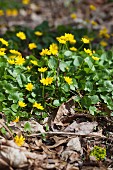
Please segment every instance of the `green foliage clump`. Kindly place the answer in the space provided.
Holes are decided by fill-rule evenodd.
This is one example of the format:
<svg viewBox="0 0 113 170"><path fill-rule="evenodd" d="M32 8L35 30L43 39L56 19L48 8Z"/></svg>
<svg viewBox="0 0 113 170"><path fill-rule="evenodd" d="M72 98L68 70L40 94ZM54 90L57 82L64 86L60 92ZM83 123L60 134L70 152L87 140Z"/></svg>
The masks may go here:
<svg viewBox="0 0 113 170"><path fill-rule="evenodd" d="M90 155L95 157L97 161L98 160L99 161L105 159L106 155L106 149L98 146L94 146L94 149L92 150Z"/></svg>

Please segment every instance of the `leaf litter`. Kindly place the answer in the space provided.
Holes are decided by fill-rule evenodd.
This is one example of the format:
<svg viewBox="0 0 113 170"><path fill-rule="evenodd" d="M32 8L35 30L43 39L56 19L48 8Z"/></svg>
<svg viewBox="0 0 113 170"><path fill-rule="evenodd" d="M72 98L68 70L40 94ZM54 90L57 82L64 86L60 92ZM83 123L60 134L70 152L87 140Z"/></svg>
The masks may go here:
<svg viewBox="0 0 113 170"><path fill-rule="evenodd" d="M15 169L22 170L20 169L40 170L44 169L69 170L77 170L81 169L86 170L90 169L93 170L109 170L113 169L113 141L112 122L110 118L101 117L97 117L93 118L89 115L84 113L78 113L74 110L75 106L73 101L74 97L62 104L56 112L54 119L48 120L49 131L45 131L44 125L42 122L38 122L34 119L30 119L29 121L21 121L17 123L13 123L13 122L8 125L6 129L7 133L4 135L1 134L0 139L1 148L0 157L0 166L5 169ZM90 154L94 146L99 146L106 149L106 156L105 160L97 161L95 157L91 157ZM25 141L24 145L20 147L16 145L10 134L14 133L18 135L23 134ZM31 131L25 131L25 123L29 123ZM5 122L3 117L0 123L1 127L6 127ZM104 126L100 124L100 120L104 122ZM70 118L66 120L66 116Z"/></svg>

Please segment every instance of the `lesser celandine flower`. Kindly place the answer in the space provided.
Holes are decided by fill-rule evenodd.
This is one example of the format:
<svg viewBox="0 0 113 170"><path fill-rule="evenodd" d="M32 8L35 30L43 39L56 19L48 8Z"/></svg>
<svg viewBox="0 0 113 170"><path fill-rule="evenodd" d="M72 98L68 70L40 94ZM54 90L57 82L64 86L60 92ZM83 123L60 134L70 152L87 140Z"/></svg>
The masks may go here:
<svg viewBox="0 0 113 170"><path fill-rule="evenodd" d="M34 86L33 85L32 83L29 83L25 86L28 91L32 91Z"/></svg>
<svg viewBox="0 0 113 170"><path fill-rule="evenodd" d="M95 11L96 10L96 6L92 5L89 6L90 10Z"/></svg>
<svg viewBox="0 0 113 170"><path fill-rule="evenodd" d="M42 33L43 32L37 31L33 33L38 36L42 36L44 34Z"/></svg>
<svg viewBox="0 0 113 170"><path fill-rule="evenodd" d="M101 37L110 38L110 35L108 33L108 29L105 27L103 28L99 31L99 37L100 37L103 38Z"/></svg>
<svg viewBox="0 0 113 170"><path fill-rule="evenodd" d="M0 41L3 45L8 46L8 44L9 46L8 41L4 40L6 39L0 38Z"/></svg>
<svg viewBox="0 0 113 170"><path fill-rule="evenodd" d="M100 45L104 47L105 47L109 44L107 42L103 40L103 41L100 42Z"/></svg>
<svg viewBox="0 0 113 170"><path fill-rule="evenodd" d="M66 44L66 37L64 36L60 36L62 37L57 37L55 38L59 41L58 42L62 44Z"/></svg>
<svg viewBox="0 0 113 170"><path fill-rule="evenodd" d="M84 50L87 54L92 55L92 51L89 49L84 48Z"/></svg>
<svg viewBox="0 0 113 170"><path fill-rule="evenodd" d="M0 10L0 16L3 16L4 15L4 11L2 10Z"/></svg>
<svg viewBox="0 0 113 170"><path fill-rule="evenodd" d="M19 122L19 116L17 116L15 120L12 121L16 123Z"/></svg>
<svg viewBox="0 0 113 170"><path fill-rule="evenodd" d="M73 51L77 51L77 48L73 47L70 47L70 50Z"/></svg>
<svg viewBox="0 0 113 170"><path fill-rule="evenodd" d="M25 140L25 139L22 135L20 136L16 135L14 138L14 142L19 146L22 146L24 144Z"/></svg>
<svg viewBox="0 0 113 170"><path fill-rule="evenodd" d="M43 67L45 68L42 67L40 68L38 68L39 73L40 72L44 72L47 71L47 67Z"/></svg>
<svg viewBox="0 0 113 170"><path fill-rule="evenodd" d="M0 48L0 51L4 52L8 49L5 48Z"/></svg>
<svg viewBox="0 0 113 170"><path fill-rule="evenodd" d="M90 43L90 40L87 38L82 38L81 41L86 44Z"/></svg>
<svg viewBox="0 0 113 170"><path fill-rule="evenodd" d="M76 19L77 17L78 16L74 13L70 14L70 16L72 19Z"/></svg>
<svg viewBox="0 0 113 170"><path fill-rule="evenodd" d="M0 56L4 56L6 53L2 51L0 51Z"/></svg>
<svg viewBox="0 0 113 170"><path fill-rule="evenodd" d="M24 32L19 32L15 35L22 40L25 40L26 38L26 36Z"/></svg>
<svg viewBox="0 0 113 170"><path fill-rule="evenodd" d="M20 56L19 56L15 58L15 65L21 65L25 63L25 59Z"/></svg>
<svg viewBox="0 0 113 170"><path fill-rule="evenodd" d="M30 61L32 64L37 66L38 64L39 63L35 60L30 60Z"/></svg>
<svg viewBox="0 0 113 170"><path fill-rule="evenodd" d="M22 56L22 55L19 51L11 49L10 52L10 53L15 55Z"/></svg>
<svg viewBox="0 0 113 170"><path fill-rule="evenodd" d="M72 78L68 77L64 77L65 80L69 85L73 83L72 80Z"/></svg>
<svg viewBox="0 0 113 170"><path fill-rule="evenodd" d="M99 58L94 56L92 56L93 59L97 61L99 60Z"/></svg>
<svg viewBox="0 0 113 170"><path fill-rule="evenodd" d="M33 107L36 107L37 109L44 110L43 105L42 107L41 103L39 103L35 102L33 105Z"/></svg>
<svg viewBox="0 0 113 170"><path fill-rule="evenodd" d="M74 35L73 35L69 33L65 33L65 35L60 37L55 38L60 42L58 43L65 44L67 43L65 42L69 42L73 44L77 42L76 41L74 38Z"/></svg>
<svg viewBox="0 0 113 170"><path fill-rule="evenodd" d="M46 78L42 78L40 81L42 84L47 86L48 85L52 84L53 80L53 77L48 77Z"/></svg>
<svg viewBox="0 0 113 170"><path fill-rule="evenodd" d="M91 23L93 26L97 26L98 24L96 21L92 20Z"/></svg>
<svg viewBox="0 0 113 170"><path fill-rule="evenodd" d="M38 47L37 46L35 43L29 43L28 46L31 51L33 49Z"/></svg>
<svg viewBox="0 0 113 170"><path fill-rule="evenodd" d="M42 49L42 52L40 52L41 57L42 56L47 55L51 55L51 54L50 50L46 49Z"/></svg>
<svg viewBox="0 0 113 170"><path fill-rule="evenodd" d="M18 104L20 107L26 107L28 105L23 102L24 101L19 101Z"/></svg>
<svg viewBox="0 0 113 170"><path fill-rule="evenodd" d="M68 40L71 44L75 44L76 42L75 38L74 40L74 35L73 35L70 33L65 33L65 37L67 42Z"/></svg>
<svg viewBox="0 0 113 170"><path fill-rule="evenodd" d="M58 48L57 44L53 43L52 43L49 48L49 52L50 50L51 54L56 55L58 54Z"/></svg>
<svg viewBox="0 0 113 170"><path fill-rule="evenodd" d="M6 61L10 64L15 64L15 60L14 59L10 59Z"/></svg>
<svg viewBox="0 0 113 170"><path fill-rule="evenodd" d="M22 0L22 4L27 5L30 3L30 0Z"/></svg>

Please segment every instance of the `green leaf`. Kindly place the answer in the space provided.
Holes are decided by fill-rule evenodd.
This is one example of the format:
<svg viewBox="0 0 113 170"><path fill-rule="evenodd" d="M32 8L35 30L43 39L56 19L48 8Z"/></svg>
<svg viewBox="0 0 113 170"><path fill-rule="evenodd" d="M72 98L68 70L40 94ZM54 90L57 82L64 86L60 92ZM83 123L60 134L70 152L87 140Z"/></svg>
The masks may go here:
<svg viewBox="0 0 113 170"><path fill-rule="evenodd" d="M7 135L5 134L7 133L5 128L3 126L0 130L3 135Z"/></svg>
<svg viewBox="0 0 113 170"><path fill-rule="evenodd" d="M91 92L93 89L93 83L91 81L87 81L85 84L85 89L83 90Z"/></svg>
<svg viewBox="0 0 113 170"><path fill-rule="evenodd" d="M66 62L62 61L60 61L59 67L61 71L65 72L65 70L67 66Z"/></svg>
<svg viewBox="0 0 113 170"><path fill-rule="evenodd" d="M12 103L11 108L14 112L17 112L18 106L18 104L13 104Z"/></svg>
<svg viewBox="0 0 113 170"><path fill-rule="evenodd" d="M73 63L75 65L73 66L77 66L76 67L81 65L83 61L83 58L79 56L76 56Z"/></svg>
<svg viewBox="0 0 113 170"><path fill-rule="evenodd" d="M22 80L20 75L17 75L16 79L20 87L23 87Z"/></svg>
<svg viewBox="0 0 113 170"><path fill-rule="evenodd" d="M113 85L111 81L110 80L106 80L105 82L104 80L104 85L106 89L106 91L111 92L109 91L113 91Z"/></svg>
<svg viewBox="0 0 113 170"><path fill-rule="evenodd" d="M27 132L31 132L31 126L29 122L26 122L24 126L24 131Z"/></svg>
<svg viewBox="0 0 113 170"><path fill-rule="evenodd" d="M2 93L0 93L0 102L1 102L5 99L5 95Z"/></svg>
<svg viewBox="0 0 113 170"><path fill-rule="evenodd" d="M81 99L81 105L86 108L89 108L91 105L91 99L89 97L85 96Z"/></svg>
<svg viewBox="0 0 113 170"><path fill-rule="evenodd" d="M30 103L34 103L36 101L34 99L30 98L28 98L28 100Z"/></svg>
<svg viewBox="0 0 113 170"><path fill-rule="evenodd" d="M95 71L95 68L92 62L92 61L91 57L87 57L86 56L85 61L89 67L92 71Z"/></svg>
<svg viewBox="0 0 113 170"><path fill-rule="evenodd" d="M50 59L48 61L48 67L52 69L56 69L57 67L57 61L55 57L50 57Z"/></svg>
<svg viewBox="0 0 113 170"><path fill-rule="evenodd" d="M22 93L17 92L13 93L13 92L8 96L8 100L13 100L13 102L16 102L22 99L23 95Z"/></svg>
<svg viewBox="0 0 113 170"><path fill-rule="evenodd" d="M94 96L89 96L89 97L91 100L91 104L95 104L100 101L99 97L96 95L92 95Z"/></svg>
<svg viewBox="0 0 113 170"><path fill-rule="evenodd" d="M106 103L108 108L111 110L113 110L113 103L112 98L106 95L105 96L100 94L100 96L103 100L105 104Z"/></svg>
<svg viewBox="0 0 113 170"><path fill-rule="evenodd" d="M72 55L72 52L68 50L64 52L64 55L68 57Z"/></svg>
<svg viewBox="0 0 113 170"><path fill-rule="evenodd" d="M60 100L54 100L53 103L54 106L60 106L61 105L59 101Z"/></svg>
<svg viewBox="0 0 113 170"><path fill-rule="evenodd" d="M90 106L89 109L91 115L95 115L95 113L97 110L98 109L94 106Z"/></svg>
<svg viewBox="0 0 113 170"><path fill-rule="evenodd" d="M62 87L61 87L64 92L69 92L70 88L68 84L62 84Z"/></svg>

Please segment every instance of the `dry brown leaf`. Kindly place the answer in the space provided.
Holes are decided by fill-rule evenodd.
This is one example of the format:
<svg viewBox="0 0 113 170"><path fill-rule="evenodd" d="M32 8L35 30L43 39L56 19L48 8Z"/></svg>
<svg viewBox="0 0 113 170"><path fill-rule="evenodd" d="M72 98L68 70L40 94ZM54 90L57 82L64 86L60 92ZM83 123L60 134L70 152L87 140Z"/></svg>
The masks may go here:
<svg viewBox="0 0 113 170"><path fill-rule="evenodd" d="M14 167L18 167L18 166L23 164L26 163L27 163L27 159L24 152L23 152L18 149L6 146L1 146L1 150L0 155L1 159L6 160L8 161L6 162L10 162L10 165Z"/></svg>
<svg viewBox="0 0 113 170"><path fill-rule="evenodd" d="M81 146L81 144L79 138L80 137L78 137L70 139L68 143L67 144L67 149L70 150L74 150L80 152L82 154L83 154L83 150Z"/></svg>
<svg viewBox="0 0 113 170"><path fill-rule="evenodd" d="M68 132L72 131L70 132L75 132L77 134L78 133L80 135L86 135L92 132L97 125L98 125L97 122L88 122L76 123L76 121L74 122L65 129L64 131Z"/></svg>

